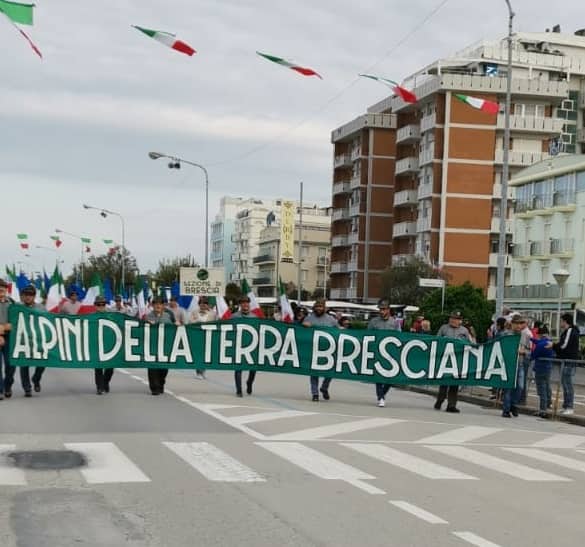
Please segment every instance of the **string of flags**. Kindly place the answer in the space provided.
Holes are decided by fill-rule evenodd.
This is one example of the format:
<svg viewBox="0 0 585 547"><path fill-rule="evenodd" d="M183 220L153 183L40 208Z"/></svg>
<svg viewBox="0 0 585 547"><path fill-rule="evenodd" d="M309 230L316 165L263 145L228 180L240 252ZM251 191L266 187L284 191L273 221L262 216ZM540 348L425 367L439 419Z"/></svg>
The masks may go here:
<svg viewBox="0 0 585 547"><path fill-rule="evenodd" d="M35 53L42 59L43 57L41 52L32 40L18 25L19 24L33 26L33 12L34 4L25 4L14 2L7 0L0 0L0 14L3 14L10 23L28 43Z"/></svg>

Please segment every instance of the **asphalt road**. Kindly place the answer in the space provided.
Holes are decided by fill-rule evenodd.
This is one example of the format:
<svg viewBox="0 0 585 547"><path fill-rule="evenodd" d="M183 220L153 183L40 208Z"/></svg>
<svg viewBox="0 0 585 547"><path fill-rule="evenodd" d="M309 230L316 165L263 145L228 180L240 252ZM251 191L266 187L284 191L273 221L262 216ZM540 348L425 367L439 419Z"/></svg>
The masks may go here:
<svg viewBox="0 0 585 547"><path fill-rule="evenodd" d="M434 411L429 396L392 390L386 408L376 408L371 384L333 381L330 401L310 402L307 378L259 373L253 397L235 398L231 373L210 372L206 381L195 380L191 374L171 371L167 387L171 392L157 398L149 395L143 370L115 372L110 395L95 395L92 371L46 370L42 393L26 400L16 384L13 399L0 401L0 543L1 547L150 546L289 546L514 547L573 547L582 544L585 530L582 513L585 490L585 431L578 427L525 416L503 420L498 411L461 404L461 415ZM86 462L72 469L22 469L13 463L21 451L59 459L67 454L45 452L70 450Z"/></svg>

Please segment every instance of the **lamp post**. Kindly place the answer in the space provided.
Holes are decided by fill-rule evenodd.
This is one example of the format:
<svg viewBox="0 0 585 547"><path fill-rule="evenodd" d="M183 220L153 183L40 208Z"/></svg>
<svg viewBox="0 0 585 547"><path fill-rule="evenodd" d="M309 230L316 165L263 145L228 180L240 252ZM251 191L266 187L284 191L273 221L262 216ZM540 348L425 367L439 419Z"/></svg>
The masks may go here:
<svg viewBox="0 0 585 547"><path fill-rule="evenodd" d="M505 0L509 11L507 44L508 50L506 86L505 113L505 124L503 148L503 162L501 187L499 238L497 269L496 308L496 315L500 314L503 309L503 305L505 285L505 269L507 253L506 220L507 222L507 202L509 171L510 127L511 95L512 71L512 38L514 13L511 5L510 0Z"/></svg>
<svg viewBox="0 0 585 547"><path fill-rule="evenodd" d="M118 212L85 204L83 204L83 208L87 210L94 210L99 211L101 216L105 219L109 215L117 216L121 222L121 240L122 244L121 263L121 290L123 295L125 287L125 221L123 216Z"/></svg>
<svg viewBox="0 0 585 547"><path fill-rule="evenodd" d="M557 271L553 272L553 276L556 282L559 287L559 293L557 313L556 330L556 334L558 338L560 331L560 320L564 286L571 273L566 270L562 269Z"/></svg>
<svg viewBox="0 0 585 547"><path fill-rule="evenodd" d="M204 262L206 269L208 266L208 258L209 254L208 250L209 242L209 178L207 169L201 164L178 157L152 151L147 154L153 161L162 158L166 158L171 160L167 166L171 169L180 169L181 164L184 163L198 168L202 170L205 176L205 258Z"/></svg>

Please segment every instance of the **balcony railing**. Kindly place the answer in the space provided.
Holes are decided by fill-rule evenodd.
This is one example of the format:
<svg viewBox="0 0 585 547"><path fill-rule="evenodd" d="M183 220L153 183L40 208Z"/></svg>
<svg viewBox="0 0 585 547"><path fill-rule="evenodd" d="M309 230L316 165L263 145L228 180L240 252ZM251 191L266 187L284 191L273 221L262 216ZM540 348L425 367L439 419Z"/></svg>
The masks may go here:
<svg viewBox="0 0 585 547"><path fill-rule="evenodd" d="M348 263L346 262L332 262L331 265L331 273L335 274L338 273L344 273L348 272Z"/></svg>
<svg viewBox="0 0 585 547"><path fill-rule="evenodd" d="M334 159L334 168L342 167L343 166L347 166L345 167L351 166L352 162L350 154L343 154L336 156Z"/></svg>
<svg viewBox="0 0 585 547"><path fill-rule="evenodd" d="M559 287L556 283L552 282L550 284L538 285L522 285L510 286L505 288L505 298L510 299L559 299ZM566 284L563 289L563 298L570 299L581 299L582 295L582 285L578 284Z"/></svg>
<svg viewBox="0 0 585 547"><path fill-rule="evenodd" d="M356 147L352 149L350 156L351 160L354 161L361 157L361 147Z"/></svg>
<svg viewBox="0 0 585 547"><path fill-rule="evenodd" d="M533 241L526 243L519 243L514 245L513 250L513 257L522 260L528 260L534 258L571 257L574 251L575 240L571 238L566 239L556 238L547 240Z"/></svg>
<svg viewBox="0 0 585 547"><path fill-rule="evenodd" d="M353 232L348 235L348 244L350 245L357 244L359 241L359 233L357 232Z"/></svg>
<svg viewBox="0 0 585 547"><path fill-rule="evenodd" d="M492 193L493 198L497 199L501 199L502 191L502 185L499 183L494 183ZM508 187L508 189L507 198L511 200L514 196L514 188L512 187Z"/></svg>
<svg viewBox="0 0 585 547"><path fill-rule="evenodd" d="M349 180L344 180L346 181L340 181L333 184L333 195L336 195L350 192L350 185Z"/></svg>
<svg viewBox="0 0 585 547"><path fill-rule="evenodd" d="M428 217L422 217L416 220L416 232L423 232L430 231L431 229L431 217L427 216Z"/></svg>
<svg viewBox="0 0 585 547"><path fill-rule="evenodd" d="M350 185L349 183L350 190L352 190L358 188L361 184L361 173L356 173L358 174L354 174L350 180Z"/></svg>
<svg viewBox="0 0 585 547"><path fill-rule="evenodd" d="M392 265L394 266L404 264L409 261L412 257L414 255L408 254L393 254L392 257Z"/></svg>
<svg viewBox="0 0 585 547"><path fill-rule="evenodd" d="M397 161L395 165L395 174L397 175L410 172L418 172L419 168L419 163L417 157L411 156L412 157L407 157Z"/></svg>
<svg viewBox="0 0 585 547"><path fill-rule="evenodd" d="M354 259L347 263L347 267L349 272L353 272L357 271L358 267L358 263L357 259Z"/></svg>
<svg viewBox="0 0 585 547"><path fill-rule="evenodd" d="M558 192L552 195L533 195L529 201L517 201L515 207L515 212L518 214L527 213L533 211L545 211L554 208L572 207L576 206L576 194L573 192Z"/></svg>
<svg viewBox="0 0 585 547"><path fill-rule="evenodd" d="M435 153L434 146L434 144L428 148L424 150L419 153L419 165L422 166L433 162Z"/></svg>
<svg viewBox="0 0 585 547"><path fill-rule="evenodd" d="M334 247L344 247L348 245L348 239L347 235L336 235L338 236L333 236L331 240L331 246Z"/></svg>
<svg viewBox="0 0 585 547"><path fill-rule="evenodd" d="M491 233L499 233L500 229L500 218L496 217L491 219ZM506 220L506 226L505 226L507 235L508 234L512 234L513 232L513 222L510 220Z"/></svg>
<svg viewBox="0 0 585 547"><path fill-rule="evenodd" d="M417 196L419 200L423 199L427 199L432 197L433 188L432 184L421 184L420 186L419 184Z"/></svg>
<svg viewBox="0 0 585 547"><path fill-rule="evenodd" d="M394 206L397 207L408 205L416 205L418 200L417 194L417 190L412 189L403 190L398 192L394 194Z"/></svg>
<svg viewBox="0 0 585 547"><path fill-rule="evenodd" d="M498 258L499 254L497 253L490 253L489 256L489 266L493 268L497 268L498 264ZM505 267L508 268L511 266L511 258L509 255L505 255L504 260Z"/></svg>
<svg viewBox="0 0 585 547"><path fill-rule="evenodd" d="M434 112L433 114L424 116L421 120L420 127L420 129L421 133L435 128L436 124L436 115Z"/></svg>
<svg viewBox="0 0 585 547"><path fill-rule="evenodd" d="M266 254L259 255L253 258L253 263L256 264L267 263L271 263L275 262L275 255L270 253L266 253Z"/></svg>
<svg viewBox="0 0 585 547"><path fill-rule="evenodd" d="M349 209L349 216L352 217L358 216L360 213L360 208L361 204L360 203L356 203L356 204L351 205Z"/></svg>
<svg viewBox="0 0 585 547"><path fill-rule="evenodd" d="M269 276L259 276L261 277L257 277L252 280L252 284L256 286L262 285L267 286L274 285L273 277Z"/></svg>
<svg viewBox="0 0 585 547"><path fill-rule="evenodd" d="M349 219L349 209L347 208L342 208L340 209L335 209L332 214L332 221L338 221L342 220Z"/></svg>
<svg viewBox="0 0 585 547"><path fill-rule="evenodd" d="M331 300L335 300L356 299L358 297L357 288L336 288L330 290Z"/></svg>
<svg viewBox="0 0 585 547"><path fill-rule="evenodd" d="M575 243L574 239L571 238L567 239L550 239L550 255L561 256L573 255L572 254L574 250Z"/></svg>
<svg viewBox="0 0 585 547"><path fill-rule="evenodd" d="M393 227L393 238L408 237L412 237L416 236L417 227L417 223L414 221L405 221L403 222L395 223Z"/></svg>
<svg viewBox="0 0 585 547"><path fill-rule="evenodd" d="M410 124L401 128L397 130L396 135L396 142L397 144L401 143L406 144L404 143L415 142L420 139L420 127L414 124Z"/></svg>
<svg viewBox="0 0 585 547"><path fill-rule="evenodd" d="M562 130L564 122L562 119L547 117L525 116L510 116L510 129L513 131L518 131L533 133L560 134ZM505 117L503 114L499 114L497 118L497 129L502 130L505 128Z"/></svg>
<svg viewBox="0 0 585 547"><path fill-rule="evenodd" d="M529 152L510 150L509 157L509 164L513 166L528 166L541 161L549 157L549 153L535 152ZM495 164L503 164L503 150L496 150L495 155Z"/></svg>

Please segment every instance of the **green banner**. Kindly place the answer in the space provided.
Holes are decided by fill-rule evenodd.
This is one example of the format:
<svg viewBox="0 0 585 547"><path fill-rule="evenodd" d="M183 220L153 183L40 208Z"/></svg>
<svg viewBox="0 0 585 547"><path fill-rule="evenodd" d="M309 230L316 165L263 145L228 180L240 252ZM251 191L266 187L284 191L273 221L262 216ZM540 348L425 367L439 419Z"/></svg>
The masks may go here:
<svg viewBox="0 0 585 547"><path fill-rule="evenodd" d="M11 329L9 348L12 365L70 368L94 368L99 367L249 370L332 377L332 378L405 385L412 384L479 385L498 387L511 387L515 385L519 336L508 336L482 345L432 336L391 331L320 329L258 319L241 319L180 326L160 324L155 325L115 313L101 313L78 316L50 314L14 305L8 310Z"/></svg>

